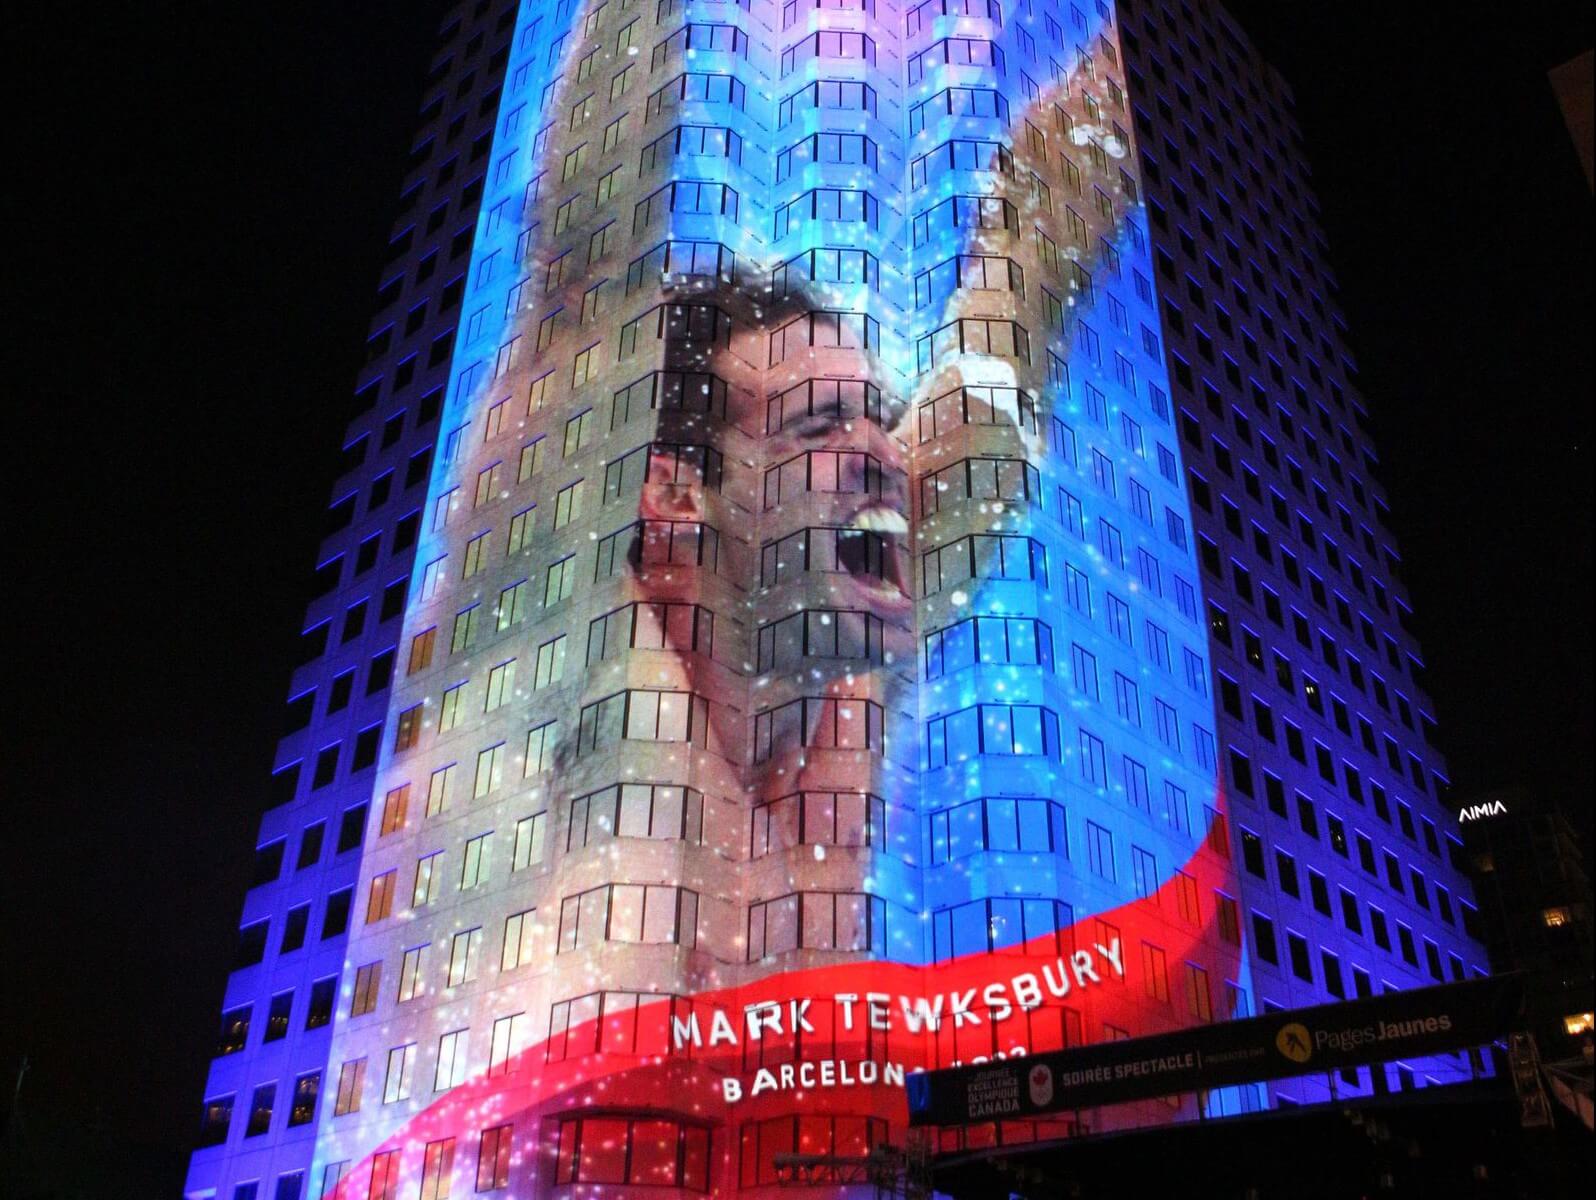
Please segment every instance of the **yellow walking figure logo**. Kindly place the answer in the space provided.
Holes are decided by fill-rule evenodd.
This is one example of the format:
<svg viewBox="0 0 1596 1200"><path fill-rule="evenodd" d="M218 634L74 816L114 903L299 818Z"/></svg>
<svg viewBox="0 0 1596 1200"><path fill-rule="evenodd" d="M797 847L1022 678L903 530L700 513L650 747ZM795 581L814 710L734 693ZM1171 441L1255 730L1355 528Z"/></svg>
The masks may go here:
<svg viewBox="0 0 1596 1200"><path fill-rule="evenodd" d="M1306 1063L1312 1056L1312 1044L1309 1032L1302 1024L1292 1023L1285 1026L1278 1032L1275 1040L1277 1048L1281 1054L1297 1063Z"/></svg>

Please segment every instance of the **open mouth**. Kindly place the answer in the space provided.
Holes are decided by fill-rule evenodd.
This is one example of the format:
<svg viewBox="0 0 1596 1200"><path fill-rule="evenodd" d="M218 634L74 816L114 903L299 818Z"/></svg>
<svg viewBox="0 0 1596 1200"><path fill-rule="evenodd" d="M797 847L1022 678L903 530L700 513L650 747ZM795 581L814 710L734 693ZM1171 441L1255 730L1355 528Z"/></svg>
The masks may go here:
<svg viewBox="0 0 1596 1200"><path fill-rule="evenodd" d="M910 593L907 556L909 525L902 512L878 501L857 510L850 519L850 531L858 531L855 536L843 535L838 540L838 561L857 585L867 590L873 602L891 613L908 604Z"/></svg>

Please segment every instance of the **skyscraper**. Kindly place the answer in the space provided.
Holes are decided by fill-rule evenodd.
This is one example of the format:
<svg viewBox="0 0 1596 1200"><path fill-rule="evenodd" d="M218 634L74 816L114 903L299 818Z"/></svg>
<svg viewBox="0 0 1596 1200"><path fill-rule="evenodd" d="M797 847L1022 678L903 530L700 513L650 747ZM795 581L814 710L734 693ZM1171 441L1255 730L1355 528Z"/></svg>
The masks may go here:
<svg viewBox="0 0 1596 1200"><path fill-rule="evenodd" d="M187 1191L197 1197L543 1195L583 1183L749 1192L775 1183L784 1153L853 1157L901 1137L905 1072L1140 1033L1484 969L1458 876L1389 534L1281 86L1219 12L990 0L613 0L461 6L444 24L334 497L267 815ZM939 1132L947 1150L1196 1115L1194 1098ZM1205 1097L1209 1112L1315 1098L1322 1083ZM1468 1066L1438 1059L1399 1070L1439 1080ZM1364 1073L1337 1086L1369 1089L1409 1076Z"/></svg>

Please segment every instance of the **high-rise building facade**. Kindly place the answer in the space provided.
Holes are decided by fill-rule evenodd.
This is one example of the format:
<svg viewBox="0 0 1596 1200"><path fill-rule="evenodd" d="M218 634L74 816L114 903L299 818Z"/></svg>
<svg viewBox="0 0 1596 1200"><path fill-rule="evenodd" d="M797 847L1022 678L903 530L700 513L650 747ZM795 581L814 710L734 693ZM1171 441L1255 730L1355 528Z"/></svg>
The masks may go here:
<svg viewBox="0 0 1596 1200"><path fill-rule="evenodd" d="M1366 406L1361 397L1289 89L1217 4L1142 3L1122 6L1121 37L1138 134L1161 317L1203 579L1235 860L1246 902L1252 977L1261 1002L1285 1007L1465 977L1486 968L1478 916L1463 869L1462 844L1411 620ZM1407 1067L1341 1082L1355 1089L1410 1084ZM1278 1091L1301 1100L1317 1094L1309 1084Z"/></svg>
<svg viewBox="0 0 1596 1200"><path fill-rule="evenodd" d="M484 3L445 22L334 498L259 853L187 1193L221 1197L561 1195L588 1185L747 1194L776 1184L784 1153L853 1157L902 1138L906 1072L1171 1028L1484 970L1436 791L1442 786L1378 487L1283 89L1218 11L1045 0L626 0ZM943 1149L1047 1138L1197 1114L1191 1099L938 1132ZM1327 1095L1323 1081L1203 1097L1209 1113ZM1469 1069L1436 1059L1336 1082L1363 1091Z"/></svg>

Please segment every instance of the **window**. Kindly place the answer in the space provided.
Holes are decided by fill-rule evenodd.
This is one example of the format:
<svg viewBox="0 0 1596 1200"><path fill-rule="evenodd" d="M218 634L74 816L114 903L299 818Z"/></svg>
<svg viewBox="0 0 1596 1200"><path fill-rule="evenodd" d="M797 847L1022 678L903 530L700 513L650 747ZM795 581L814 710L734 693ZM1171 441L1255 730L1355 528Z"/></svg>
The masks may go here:
<svg viewBox="0 0 1596 1200"><path fill-rule="evenodd" d="M556 495L553 526L557 531L578 518L581 514L582 481L579 480L561 489Z"/></svg>
<svg viewBox="0 0 1596 1200"><path fill-rule="evenodd" d="M207 1147L221 1144L226 1141L230 1127L235 1099L233 1095L207 1099L202 1110L201 1127L198 1141L199 1147Z"/></svg>
<svg viewBox="0 0 1596 1200"><path fill-rule="evenodd" d="M455 1139L451 1137L425 1144L423 1153L421 1183L419 1200L449 1200L455 1157Z"/></svg>
<svg viewBox="0 0 1596 1200"><path fill-rule="evenodd" d="M627 649L669 649L679 653L693 650L709 656L713 652L714 612L697 605L680 603L646 603L634 602L603 614L589 622L586 662L591 665ZM761 631L760 642L762 656L768 640ZM841 648L851 648L851 643L843 642ZM862 635L868 641L869 631L865 630Z"/></svg>
<svg viewBox="0 0 1596 1200"><path fill-rule="evenodd" d="M1026 899L1013 896L972 901L932 912L932 939L933 961L942 962L971 955L1003 952L1040 956L1069 954L1073 949L1071 929L1074 922L1072 906L1052 899Z"/></svg>
<svg viewBox="0 0 1596 1200"><path fill-rule="evenodd" d="M557 561L549 566L546 580L543 603L546 607L554 605L570 597L574 593L575 569L576 559L574 554Z"/></svg>
<svg viewBox="0 0 1596 1200"><path fill-rule="evenodd" d="M609 941L632 943L697 945L698 893L680 887L630 884L608 884L563 899L561 906L557 946L557 954Z"/></svg>
<svg viewBox="0 0 1596 1200"><path fill-rule="evenodd" d="M693 693L629 689L584 706L581 710L577 754L584 755L605 749L619 739L684 742L702 744L708 725L708 700Z"/></svg>
<svg viewBox="0 0 1596 1200"><path fill-rule="evenodd" d="M277 1086L275 1082L257 1086L253 1092L244 1134L245 1138L263 1135L269 1131L275 1105Z"/></svg>
<svg viewBox="0 0 1596 1200"><path fill-rule="evenodd" d="M501 970L508 971L530 961L533 953L536 928L534 920L536 909L529 909L506 917L500 965Z"/></svg>
<svg viewBox="0 0 1596 1200"><path fill-rule="evenodd" d="M244 1048L249 1034L252 1010L251 1006L246 1005L224 1012L222 1016L221 1029L215 1051L216 1056L222 1056L238 1052Z"/></svg>
<svg viewBox="0 0 1596 1200"><path fill-rule="evenodd" d="M476 1192L482 1192L508 1187L509 1183L513 1126L503 1125L483 1130L479 1146L475 1183Z"/></svg>
<svg viewBox="0 0 1596 1200"><path fill-rule="evenodd" d="M989 850L1025 853L1067 853L1065 818L1063 807L1049 800L1001 797L974 800L933 812L930 817L932 864L948 862L979 852Z"/></svg>
<svg viewBox="0 0 1596 1200"><path fill-rule="evenodd" d="M766 957L801 948L842 951L865 951L881 954L886 952L886 903L879 897L861 893L829 892L804 892L750 905L748 919L747 962L757 962Z"/></svg>
<svg viewBox="0 0 1596 1200"><path fill-rule="evenodd" d="M450 644L450 654L457 654L465 650L475 638L480 625L481 608L477 603L456 613L452 626Z"/></svg>
<svg viewBox="0 0 1596 1200"><path fill-rule="evenodd" d="M321 1071L312 1071L294 1080L294 1090L289 1096L289 1128L298 1125L309 1125L316 1117L316 1098L321 1095ZM294 1189L291 1200L298 1200L298 1190ZM278 1195L282 1194L281 1178L278 1182ZM281 1176L284 1180L290 1176Z"/></svg>
<svg viewBox="0 0 1596 1200"><path fill-rule="evenodd" d="M471 838L465 843L460 880L460 890L464 891L472 889L488 881L489 855L492 834L490 832Z"/></svg>
<svg viewBox="0 0 1596 1200"><path fill-rule="evenodd" d="M523 772L526 777L553 769L558 745L558 722L552 721L539 725L528 732Z"/></svg>
<svg viewBox="0 0 1596 1200"><path fill-rule="evenodd" d="M927 724L927 765L932 770L982 756L1034 756L1056 760L1060 751L1058 716L1050 709L1034 705L980 704L931 720Z"/></svg>
<svg viewBox="0 0 1596 1200"><path fill-rule="evenodd" d="M438 898L441 888L443 851L438 851L418 859L412 894L412 908L422 908L432 903Z"/></svg>
<svg viewBox="0 0 1596 1200"><path fill-rule="evenodd" d="M667 1119L608 1116L562 1120L559 1127L556 1184L607 1184L674 1187L703 1193L708 1188L710 1131Z"/></svg>
<svg viewBox="0 0 1596 1200"><path fill-rule="evenodd" d="M703 795L695 789L678 786L636 783L616 784L571 800L566 851L572 851L610 837L632 837L700 842L703 834Z"/></svg>
<svg viewBox="0 0 1596 1200"><path fill-rule="evenodd" d="M408 1099L412 1095L417 1054L417 1046L414 1042L389 1049L387 1056L382 1103L389 1104Z"/></svg>
<svg viewBox="0 0 1596 1200"><path fill-rule="evenodd" d="M372 1157L371 1179L367 1194L367 1200L399 1200L401 1150L376 1152Z"/></svg>
<svg viewBox="0 0 1596 1200"><path fill-rule="evenodd" d="M385 837L404 829L408 808L410 785L407 783L388 791L385 797L378 836Z"/></svg>
<svg viewBox="0 0 1596 1200"><path fill-rule="evenodd" d="M425 992L424 966L427 944L403 950L397 1000L401 1003L417 998Z"/></svg>
<svg viewBox="0 0 1596 1200"><path fill-rule="evenodd" d="M884 1119L846 1116L803 1116L792 1115L747 1122L740 1128L740 1185L744 1188L775 1188L781 1180L776 1163L777 1156L798 1151L847 1159L865 1157L874 1147L888 1142L888 1125ZM839 1169L826 1167L810 1178L817 1182L842 1182Z"/></svg>
<svg viewBox="0 0 1596 1200"><path fill-rule="evenodd" d="M541 812L518 821L515 827L512 852L511 871L518 871L542 861L547 827L547 812Z"/></svg>
<svg viewBox="0 0 1596 1200"><path fill-rule="evenodd" d="M692 1002L684 998L662 994L611 990L591 993L554 1003L550 1011L547 1062L561 1062L602 1052L663 1056L681 1052L672 1045L671 1020L681 1016L691 1020Z"/></svg>
<svg viewBox="0 0 1596 1200"><path fill-rule="evenodd" d="M334 1116L340 1116L356 1112L360 1109L367 1062L365 1058L343 1062L341 1066L335 1098Z"/></svg>
<svg viewBox="0 0 1596 1200"><path fill-rule="evenodd" d="M451 763L436 769L429 776L425 816L430 817L435 816L445 811L448 807L453 783L458 770L458 764Z"/></svg>
<svg viewBox="0 0 1596 1200"><path fill-rule="evenodd" d="M1089 869L1100 878L1113 881L1117 879L1113 847L1113 836L1111 831L1091 821L1086 821L1086 837Z"/></svg>
<svg viewBox="0 0 1596 1200"><path fill-rule="evenodd" d="M524 579L501 590L496 611L496 627L498 632L503 632L526 619L532 602L532 583Z"/></svg>
<svg viewBox="0 0 1596 1200"><path fill-rule="evenodd" d="M1262 914L1253 912L1254 949L1262 961L1275 965L1279 962L1278 951L1273 921Z"/></svg>
<svg viewBox="0 0 1596 1200"><path fill-rule="evenodd" d="M467 1047L468 1030L463 1029L443 1034L440 1039L434 1081L434 1092L447 1091L465 1082L468 1070Z"/></svg>
<svg viewBox="0 0 1596 1200"><path fill-rule="evenodd" d="M1142 946L1141 962L1146 998L1168 1005L1170 999L1167 960L1164 950L1143 941Z"/></svg>
<svg viewBox="0 0 1596 1200"><path fill-rule="evenodd" d="M440 699L438 728L440 733L448 732L455 727L459 719L461 701L465 685L461 683L444 690Z"/></svg>
<svg viewBox="0 0 1596 1200"><path fill-rule="evenodd" d="M766 761L783 748L797 745L828 749L865 749L882 750L885 711L872 701L825 697L804 697L754 717L754 762Z"/></svg>
<svg viewBox="0 0 1596 1200"><path fill-rule="evenodd" d="M367 909L365 923L369 925L391 916L397 872L391 870L375 876L370 880Z"/></svg>
<svg viewBox="0 0 1596 1200"><path fill-rule="evenodd" d="M537 649L533 689L540 690L563 681L566 657L567 637L563 634L541 644Z"/></svg>
<svg viewBox="0 0 1596 1200"><path fill-rule="evenodd" d="M366 1014L375 1010L377 1003L382 971L382 963L378 961L358 967L355 974L351 1012L352 1017Z"/></svg>
<svg viewBox="0 0 1596 1200"><path fill-rule="evenodd" d="M482 929L479 927L455 933L451 939L447 986L454 987L470 982L476 978L481 956Z"/></svg>
<svg viewBox="0 0 1596 1200"><path fill-rule="evenodd" d="M959 669L981 663L1040 665L1051 670L1054 666L1052 629L1043 622L1028 618L993 617L973 617L927 634L924 639L927 680L934 680Z"/></svg>
<svg viewBox="0 0 1596 1200"><path fill-rule="evenodd" d="M335 975L316 981L312 984L309 1003L307 1007L304 1028L308 1030L323 1027L331 1021L338 980Z"/></svg>
<svg viewBox="0 0 1596 1200"><path fill-rule="evenodd" d="M506 745L502 742L486 748L478 753L474 775L473 798L480 798L489 794L499 786L502 780L502 769Z"/></svg>

